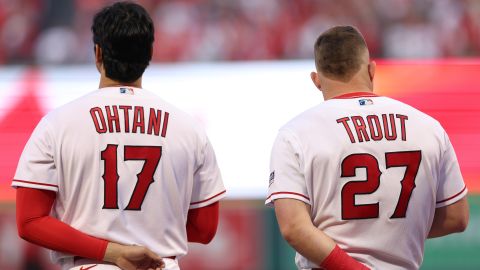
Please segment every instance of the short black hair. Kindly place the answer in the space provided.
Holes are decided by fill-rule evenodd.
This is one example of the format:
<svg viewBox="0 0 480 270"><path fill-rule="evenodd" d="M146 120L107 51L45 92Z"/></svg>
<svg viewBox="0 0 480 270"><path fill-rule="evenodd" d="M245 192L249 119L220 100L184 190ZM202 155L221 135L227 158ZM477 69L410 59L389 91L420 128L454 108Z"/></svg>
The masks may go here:
<svg viewBox="0 0 480 270"><path fill-rule="evenodd" d="M354 26L336 26L326 31L319 36L314 45L315 61L317 70L327 77L329 78L347 82L359 71L362 61L362 54L368 49L365 40L359 31Z"/></svg>
<svg viewBox="0 0 480 270"><path fill-rule="evenodd" d="M154 26L152 20L149 15L143 7L137 4L129 2L119 2L109 6L105 7L95 15L91 29L93 34L93 42L101 48L104 68L107 77L116 81L131 83L138 79L142 76L152 57L154 37Z"/></svg>

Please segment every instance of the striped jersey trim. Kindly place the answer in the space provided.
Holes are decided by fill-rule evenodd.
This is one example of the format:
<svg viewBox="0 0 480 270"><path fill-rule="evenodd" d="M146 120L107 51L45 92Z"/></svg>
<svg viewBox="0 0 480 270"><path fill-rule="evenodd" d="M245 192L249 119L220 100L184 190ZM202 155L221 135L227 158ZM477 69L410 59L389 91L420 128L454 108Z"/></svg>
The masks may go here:
<svg viewBox="0 0 480 270"><path fill-rule="evenodd" d="M272 193L269 197L268 195L267 201L271 199L271 197L276 195L285 194L294 195L302 197L308 200L309 201L310 201L309 197L306 196L302 194L294 192L276 192Z"/></svg>
<svg viewBox="0 0 480 270"><path fill-rule="evenodd" d="M33 184L37 185L53 187L58 188L58 185L50 184L43 183L30 181L22 180L13 179L12 182L18 182L22 183Z"/></svg>
<svg viewBox="0 0 480 270"><path fill-rule="evenodd" d="M365 97L378 97L378 95L377 95L372 92L351 92L353 93L349 93L337 96L332 99L349 99Z"/></svg>
<svg viewBox="0 0 480 270"><path fill-rule="evenodd" d="M215 198L227 192L225 191L227 190L225 190L221 192L208 198L204 200L190 203L190 205L194 205L206 202Z"/></svg>
<svg viewBox="0 0 480 270"><path fill-rule="evenodd" d="M464 186L464 187L461 191L454 195L446 199L436 202L436 204L442 203L448 201L457 197L463 193L466 189L466 186Z"/></svg>

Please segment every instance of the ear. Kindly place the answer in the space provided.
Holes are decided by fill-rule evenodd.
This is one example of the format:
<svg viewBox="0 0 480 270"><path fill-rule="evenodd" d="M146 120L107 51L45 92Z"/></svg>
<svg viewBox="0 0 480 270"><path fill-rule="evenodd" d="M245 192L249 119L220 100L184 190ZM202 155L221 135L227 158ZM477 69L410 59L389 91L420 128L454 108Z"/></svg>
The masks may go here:
<svg viewBox="0 0 480 270"><path fill-rule="evenodd" d="M95 44L94 50L95 56L95 63L98 71L101 73L101 69L103 65L103 62L102 51L98 44Z"/></svg>
<svg viewBox="0 0 480 270"><path fill-rule="evenodd" d="M376 62L374 61L370 61L369 65L368 66L368 70L369 76L371 81L373 81L375 75L376 69Z"/></svg>
<svg viewBox="0 0 480 270"><path fill-rule="evenodd" d="M321 86L318 74L317 72L313 72L313 70L310 74L311 79L314 84L315 85L317 89L321 90Z"/></svg>
<svg viewBox="0 0 480 270"><path fill-rule="evenodd" d="M98 63L102 63L102 51L98 44L95 44L94 48L95 58L95 62Z"/></svg>

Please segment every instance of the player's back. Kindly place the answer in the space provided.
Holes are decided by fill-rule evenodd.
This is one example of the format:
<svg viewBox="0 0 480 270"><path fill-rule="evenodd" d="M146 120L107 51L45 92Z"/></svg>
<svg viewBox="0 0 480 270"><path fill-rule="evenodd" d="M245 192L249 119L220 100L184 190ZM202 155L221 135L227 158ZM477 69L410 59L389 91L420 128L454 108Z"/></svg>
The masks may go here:
<svg viewBox="0 0 480 270"><path fill-rule="evenodd" d="M186 254L187 246L185 226L188 209L208 204L207 198L223 193L223 186L212 184L208 190L209 194L202 191L196 192L199 179L195 179L195 173L202 164L207 155L214 156L205 134L188 115L144 89L121 87L111 87L97 90L50 113L43 120L51 131L56 169L59 178L57 198L53 213L61 220L90 235L120 243L147 246L161 256L180 256ZM216 169L209 178L221 178Z"/></svg>
<svg viewBox="0 0 480 270"><path fill-rule="evenodd" d="M424 244L433 220L435 208L447 204L466 192L466 188L443 183L445 174L444 170L448 170L442 162L451 146L447 136L439 123L427 115L401 102L385 97L378 97L372 94L364 93L346 95L326 101L296 117L280 130L280 134L285 133L298 153L298 158L306 183L306 190L299 190L298 198L310 204L312 208L312 219L314 224L332 238L342 248L355 258L375 269L418 269L422 261ZM297 254L297 263L302 267L308 268L313 266L304 258Z"/></svg>

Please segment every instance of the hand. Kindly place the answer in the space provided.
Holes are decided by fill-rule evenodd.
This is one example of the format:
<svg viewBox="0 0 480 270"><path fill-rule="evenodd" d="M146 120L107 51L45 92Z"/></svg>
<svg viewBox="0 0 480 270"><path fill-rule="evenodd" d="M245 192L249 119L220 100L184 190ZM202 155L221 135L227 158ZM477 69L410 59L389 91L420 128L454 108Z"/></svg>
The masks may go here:
<svg viewBox="0 0 480 270"><path fill-rule="evenodd" d="M124 270L160 270L164 268L164 263L161 257L160 257L147 248L140 246L128 246L115 243L109 242L104 257L104 261L110 262L115 264L119 267Z"/></svg>

